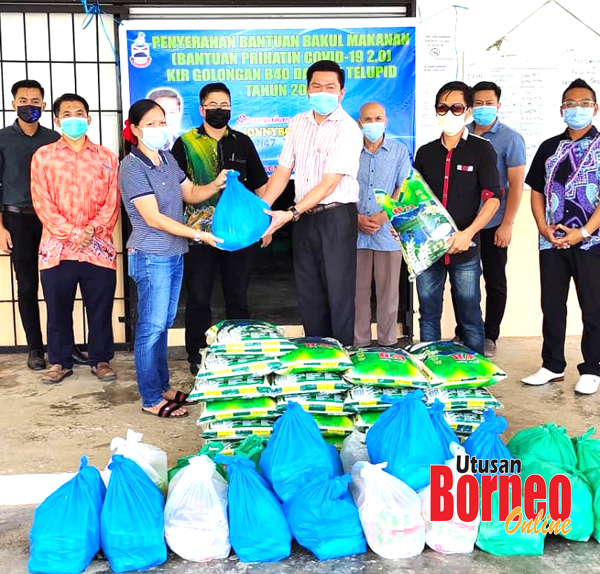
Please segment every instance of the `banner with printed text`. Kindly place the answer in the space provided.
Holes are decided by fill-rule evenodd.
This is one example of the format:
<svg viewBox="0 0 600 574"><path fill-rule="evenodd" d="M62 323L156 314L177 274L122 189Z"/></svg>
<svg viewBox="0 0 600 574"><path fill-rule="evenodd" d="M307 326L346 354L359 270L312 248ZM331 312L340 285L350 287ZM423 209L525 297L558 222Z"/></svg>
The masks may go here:
<svg viewBox="0 0 600 574"><path fill-rule="evenodd" d="M173 29L158 30L133 21L127 23L126 34L127 55L121 59L127 68L124 78L124 103L129 104L146 97L157 99L165 109L173 137L201 124L198 93L206 83L224 82L231 91L232 107L231 127L251 137L268 172L276 167L291 116L309 109L306 91L306 71L312 63L324 59L337 61L346 73L346 92L343 102L344 110L357 119L360 106L369 101L378 101L386 107L388 118L387 136L402 141L414 155L415 129L415 27L403 27L284 29L211 30Z"/></svg>

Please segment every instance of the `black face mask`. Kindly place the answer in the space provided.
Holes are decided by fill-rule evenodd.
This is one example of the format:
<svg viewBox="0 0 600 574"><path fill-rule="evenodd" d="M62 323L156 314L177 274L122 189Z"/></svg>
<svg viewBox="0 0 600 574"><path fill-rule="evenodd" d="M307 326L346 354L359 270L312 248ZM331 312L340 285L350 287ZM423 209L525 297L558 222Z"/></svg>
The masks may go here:
<svg viewBox="0 0 600 574"><path fill-rule="evenodd" d="M227 110L218 108L216 109L205 109L205 120L209 125L215 129L221 129L225 127L228 123L230 119L231 115L231 110Z"/></svg>
<svg viewBox="0 0 600 574"><path fill-rule="evenodd" d="M28 105L17 106L17 116L24 122L29 124L34 123L40 119L42 111L42 109L40 106Z"/></svg>

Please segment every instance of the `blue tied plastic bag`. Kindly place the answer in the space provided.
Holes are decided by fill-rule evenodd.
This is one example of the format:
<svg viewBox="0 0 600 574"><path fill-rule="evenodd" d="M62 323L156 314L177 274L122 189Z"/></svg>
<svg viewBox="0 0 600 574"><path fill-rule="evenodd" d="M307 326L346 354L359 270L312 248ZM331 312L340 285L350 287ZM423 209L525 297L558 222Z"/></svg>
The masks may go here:
<svg viewBox="0 0 600 574"><path fill-rule="evenodd" d="M219 200L214 212L212 222L212 233L218 238L223 239L223 243L218 244L219 248L228 251L236 251L247 247L259 241L264 233L270 225L271 217L265 213L264 209L270 209L267 203L246 188L239 180L239 171L228 170L226 178L226 186Z"/></svg>
<svg viewBox="0 0 600 574"><path fill-rule="evenodd" d="M319 560L328 560L366 552L367 546L360 521L358 510L348 490L351 478L347 475L324 480L317 479L313 481L283 505L293 535L299 544L311 551Z"/></svg>
<svg viewBox="0 0 600 574"><path fill-rule="evenodd" d="M274 424L272 437L262 455L260 462L260 469L280 499L284 502L290 498L299 490L316 478L323 480L333 477L336 473L334 458L327 444L324 440L313 417L303 409L301 405L293 401L289 401L286 412Z"/></svg>
<svg viewBox="0 0 600 574"><path fill-rule="evenodd" d="M499 435L503 433L506 429L508 424L505 418L497 416L491 408L484 411L484 421L480 425L469 437L463 444L464 448L468 455L477 459L486 461L495 459L498 460L512 460L513 458L508 448L501 440ZM473 475L481 482L481 474L478 472ZM488 472L484 474L502 474Z"/></svg>
<svg viewBox="0 0 600 574"><path fill-rule="evenodd" d="M430 485L430 465L435 464L443 465L447 459L444 446L432 422L423 400L424 395L421 390L417 390L404 397L383 396L382 401L393 404L390 408L382 414L367 434L366 445L372 464L388 463L386 471L402 481L416 491Z"/></svg>
<svg viewBox="0 0 600 574"><path fill-rule="evenodd" d="M45 499L35 511L33 525L30 532L30 555L28 566L29 572L45 574L78 574L85 570L101 547L100 522L100 514L106 490L98 469L88 465L88 458L82 455L79 470L76 476L63 485Z"/></svg>
<svg viewBox="0 0 600 574"><path fill-rule="evenodd" d="M443 444L446 460L452 460L454 457L449 447L451 443L456 443L460 445L460 441L456 434L445 419L444 415L445 405L437 397L429 409L430 417L434 427Z"/></svg>
<svg viewBox="0 0 600 574"><path fill-rule="evenodd" d="M159 489L137 464L121 455L113 455L109 467L111 474L101 517L102 548L114 572L124 572L144 569L164 563L167 558L167 550L164 535L164 499Z"/></svg>
<svg viewBox="0 0 600 574"><path fill-rule="evenodd" d="M252 461L241 457L217 455L214 462L226 465L229 478L228 500L229 532L231 545L241 562L274 562L290 556L292 536L282 508L279 501L266 482L258 473Z"/></svg>

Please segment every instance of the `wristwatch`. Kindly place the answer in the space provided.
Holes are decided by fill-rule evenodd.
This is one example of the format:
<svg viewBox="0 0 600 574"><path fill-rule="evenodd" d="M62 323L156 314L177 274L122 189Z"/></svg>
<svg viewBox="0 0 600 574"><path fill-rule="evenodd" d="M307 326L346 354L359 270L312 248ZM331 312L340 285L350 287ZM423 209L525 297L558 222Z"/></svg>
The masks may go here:
<svg viewBox="0 0 600 574"><path fill-rule="evenodd" d="M200 243L201 241L201 232L198 231L194 236L193 241L196 243Z"/></svg>
<svg viewBox="0 0 600 574"><path fill-rule="evenodd" d="M588 241L591 237L591 235L587 230L585 227L581 227L580 230L584 241Z"/></svg>
<svg viewBox="0 0 600 574"><path fill-rule="evenodd" d="M299 219L301 215L297 210L295 206L292 206L287 210L291 212L293 216L292 220L293 222L297 222Z"/></svg>

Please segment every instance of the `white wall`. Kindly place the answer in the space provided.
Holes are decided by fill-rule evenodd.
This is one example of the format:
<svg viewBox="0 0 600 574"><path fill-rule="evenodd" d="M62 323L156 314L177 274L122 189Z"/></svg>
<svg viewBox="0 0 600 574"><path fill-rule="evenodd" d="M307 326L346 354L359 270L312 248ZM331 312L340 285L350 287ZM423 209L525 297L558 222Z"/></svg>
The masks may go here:
<svg viewBox="0 0 600 574"><path fill-rule="evenodd" d="M509 296L506 314L502 327L502 336L541 336L541 321L537 237L535 225L529 209L530 190L525 190L520 212L515 225L512 244L509 253L508 275L509 279ZM554 4L548 4L535 15L509 35L501 47L502 51L525 54L531 51L543 51L550 60L560 51L572 49L582 56L600 53L600 38ZM458 3L469 10L458 10L458 16L456 48L459 56L459 79L462 78L462 52L467 51L483 51L535 10L542 4L542 0L506 0L496 3L468 0ZM452 4L446 0L421 0L418 5L423 30L430 28L453 35L455 27L455 11L451 8L432 18L428 18ZM562 5L589 25L600 29L600 2L592 1L561 0ZM581 335L581 315L573 287L569 301L568 334ZM443 333L445 337L453 336L454 322L448 290L446 294ZM556 93L556 114L558 114L561 94ZM508 106L511 102L505 101L503 105ZM574 79L567 74L566 80ZM600 92L600 86L595 86L596 90Z"/></svg>

